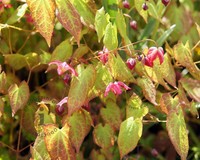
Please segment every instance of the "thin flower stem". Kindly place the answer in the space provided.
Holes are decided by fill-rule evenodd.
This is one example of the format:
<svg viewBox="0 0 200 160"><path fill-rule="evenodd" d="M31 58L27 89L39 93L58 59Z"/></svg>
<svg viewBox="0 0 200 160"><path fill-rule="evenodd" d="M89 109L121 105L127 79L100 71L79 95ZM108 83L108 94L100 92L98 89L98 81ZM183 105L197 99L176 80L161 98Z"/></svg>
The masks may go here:
<svg viewBox="0 0 200 160"><path fill-rule="evenodd" d="M23 44L18 50L17 53L19 53L24 47L28 41L31 35L32 34L29 34Z"/></svg>
<svg viewBox="0 0 200 160"><path fill-rule="evenodd" d="M9 45L10 53L13 54L12 49L11 36L11 31L12 30L8 29L8 37L9 35L8 40Z"/></svg>
<svg viewBox="0 0 200 160"><path fill-rule="evenodd" d="M1 30L2 29L7 28L11 28L17 30L27 32L35 32L37 31L23 29L21 28L10 25L6 24L2 24L0 23Z"/></svg>
<svg viewBox="0 0 200 160"><path fill-rule="evenodd" d="M191 51L193 51L200 43L200 39L194 47L193 47Z"/></svg>
<svg viewBox="0 0 200 160"><path fill-rule="evenodd" d="M20 146L21 138L22 126L23 112L23 110L21 110L20 115L20 125L18 138L17 149L16 153L17 151L16 156L16 158L17 160L20 152Z"/></svg>
<svg viewBox="0 0 200 160"><path fill-rule="evenodd" d="M5 146L14 152L16 152L16 150L11 147L3 142L1 140L0 143L1 144L4 146Z"/></svg>

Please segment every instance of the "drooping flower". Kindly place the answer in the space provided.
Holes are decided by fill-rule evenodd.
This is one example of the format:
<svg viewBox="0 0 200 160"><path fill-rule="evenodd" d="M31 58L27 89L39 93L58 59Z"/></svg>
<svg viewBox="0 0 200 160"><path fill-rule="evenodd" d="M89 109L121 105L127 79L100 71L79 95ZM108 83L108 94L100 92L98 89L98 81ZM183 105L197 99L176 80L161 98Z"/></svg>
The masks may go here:
<svg viewBox="0 0 200 160"><path fill-rule="evenodd" d="M69 70L73 75L78 76L77 72L70 66L65 62L57 61L52 61L54 62L50 62L49 65L49 66L54 64L57 65L57 71L58 75L62 75L63 74L67 71Z"/></svg>
<svg viewBox="0 0 200 160"><path fill-rule="evenodd" d="M164 60L164 51L162 47L156 48L158 47L153 47L149 48L147 55L144 59L143 61L145 65L150 66L148 67L153 67L153 63L156 58L158 57L160 62L160 64L162 64Z"/></svg>
<svg viewBox="0 0 200 160"><path fill-rule="evenodd" d="M109 95L108 94L108 92L112 91L115 95L120 95L122 92L122 88L124 88L126 90L132 89L126 85L122 82L118 81L119 82L116 82L112 83L114 82L109 83L109 84L106 89L104 95L105 96Z"/></svg>
<svg viewBox="0 0 200 160"><path fill-rule="evenodd" d="M102 63L105 64L108 60L108 53L109 53L108 49L104 46L102 51L100 51L99 50L98 55Z"/></svg>
<svg viewBox="0 0 200 160"><path fill-rule="evenodd" d="M68 97L63 98L59 103L57 103L55 110L58 115L62 115L64 113L65 109L66 108L62 105L68 102Z"/></svg>
<svg viewBox="0 0 200 160"><path fill-rule="evenodd" d="M136 64L136 60L134 58L130 58L128 59L127 59L126 63L129 69L132 70L133 70Z"/></svg>
<svg viewBox="0 0 200 160"><path fill-rule="evenodd" d="M64 106L62 105L68 102L68 97L64 97L66 98L63 98L60 102L55 105L59 106Z"/></svg>

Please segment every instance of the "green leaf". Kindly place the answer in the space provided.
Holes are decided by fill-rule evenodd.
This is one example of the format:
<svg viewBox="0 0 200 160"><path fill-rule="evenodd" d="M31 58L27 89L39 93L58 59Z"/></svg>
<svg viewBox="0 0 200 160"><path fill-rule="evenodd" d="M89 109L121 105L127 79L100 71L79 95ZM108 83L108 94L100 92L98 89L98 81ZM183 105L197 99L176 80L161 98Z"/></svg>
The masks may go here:
<svg viewBox="0 0 200 160"><path fill-rule="evenodd" d="M104 37L103 42L105 46L108 50L112 50L117 49L118 45L117 30L117 28L115 24L112 25L112 24L110 21L106 27L105 33Z"/></svg>
<svg viewBox="0 0 200 160"><path fill-rule="evenodd" d="M12 15L11 18L10 16L6 23L10 25L11 25L19 21L24 15L27 9L28 5L26 3L24 4L19 6Z"/></svg>
<svg viewBox="0 0 200 160"><path fill-rule="evenodd" d="M110 17L106 12L106 15L103 7L97 11L95 18L95 28L97 32L98 38L98 42L100 42L105 33L106 26L108 25Z"/></svg>
<svg viewBox="0 0 200 160"><path fill-rule="evenodd" d="M12 67L13 69L17 70L21 69L27 65L26 59L23 55L19 54L8 54L10 55L5 55L5 59L8 65Z"/></svg>
<svg viewBox="0 0 200 160"><path fill-rule="evenodd" d="M44 142L44 137L40 136L38 136L35 141L34 144L33 148L31 145L30 148L31 154L33 159L36 160L44 160L42 159L47 160L51 160L51 158L47 150L46 146Z"/></svg>
<svg viewBox="0 0 200 160"><path fill-rule="evenodd" d="M93 95L93 97L101 95L103 92L103 95L106 87L113 79L105 65L103 65L100 61L96 67L96 79L93 87L91 91L90 92L91 98Z"/></svg>
<svg viewBox="0 0 200 160"><path fill-rule="evenodd" d="M66 40L60 43L54 50L52 54L52 56L51 61L58 60L63 62L66 61L72 56L73 48L72 44L71 44L69 39L66 39Z"/></svg>
<svg viewBox="0 0 200 160"><path fill-rule="evenodd" d="M56 125L50 124L48 125L43 126L44 130L45 138L44 136L45 142L45 143L47 150L50 155L51 159L65 159L70 160L75 159L75 152L70 142L69 131L70 128L69 127L67 124L65 125L60 129L55 126Z"/></svg>
<svg viewBox="0 0 200 160"><path fill-rule="evenodd" d="M35 66L39 64L40 60L39 59L39 55L36 53L29 53L24 56L26 59L27 64L29 69L30 69Z"/></svg>
<svg viewBox="0 0 200 160"><path fill-rule="evenodd" d="M119 2L118 0L103 0L103 3L102 1L104 8L105 6L106 13L107 11L111 18L112 16L113 20L114 22L115 20L115 18L117 14Z"/></svg>
<svg viewBox="0 0 200 160"><path fill-rule="evenodd" d="M162 46L163 45L165 41L170 35L174 30L176 26L175 24L171 26L170 27L170 28L164 32L161 36L161 37L158 38L156 42L157 42L158 46Z"/></svg>
<svg viewBox="0 0 200 160"><path fill-rule="evenodd" d="M143 10L142 6L144 2L144 0L134 0L135 4L135 7L138 12L143 18L145 21L146 22L147 22L148 14L148 12L144 10Z"/></svg>
<svg viewBox="0 0 200 160"><path fill-rule="evenodd" d="M21 109L25 106L28 101L29 97L29 88L28 84L24 81L19 85L19 87L15 84L11 85L9 89L8 90L8 94L10 102L10 103L12 110L12 116L14 116L16 112L20 109Z"/></svg>
<svg viewBox="0 0 200 160"><path fill-rule="evenodd" d="M79 74L78 78L74 77L71 82L70 88L68 96L68 114L71 115L74 111L79 109L82 105L86 104L88 100L88 94L89 92L92 88L94 84L96 77L96 72L93 66L91 65L90 65Z"/></svg>
<svg viewBox="0 0 200 160"><path fill-rule="evenodd" d="M128 82L133 82L135 83L136 81L131 72L130 69L129 69L121 58L119 54L114 55L111 51L109 54L108 62L107 64L113 77L119 81Z"/></svg>
<svg viewBox="0 0 200 160"><path fill-rule="evenodd" d="M120 125L122 121L122 118L119 106L117 106L117 104L111 100L107 100L106 104L106 108L101 108L100 110L100 114L103 119L104 120L106 124L108 124L113 128L116 130L119 130Z"/></svg>
<svg viewBox="0 0 200 160"><path fill-rule="evenodd" d="M193 99L198 102L200 102L200 82L197 80L190 78L182 78L181 77L180 82L183 87L187 92L189 96Z"/></svg>
<svg viewBox="0 0 200 160"><path fill-rule="evenodd" d="M84 45L80 45L75 51L72 56L73 59L78 61L81 57L83 57L87 52L88 54L89 49L88 46Z"/></svg>
<svg viewBox="0 0 200 160"><path fill-rule="evenodd" d="M74 37L78 44L80 44L80 42L82 26L81 22L80 17L77 11L74 7L69 0L56 0L56 5L58 10L57 17L60 22L69 33L74 36Z"/></svg>
<svg viewBox="0 0 200 160"><path fill-rule="evenodd" d="M101 122L100 124L99 124L96 126L95 127L93 133L94 140L97 145L103 148L108 148L114 145L114 132L110 125L106 124L104 125L106 126L102 126Z"/></svg>
<svg viewBox="0 0 200 160"><path fill-rule="evenodd" d="M94 28L95 16L95 15L91 9L89 4L84 1L86 0L70 0L70 2L71 2L78 12L81 18L82 24L83 22L85 26L86 25L91 28Z"/></svg>
<svg viewBox="0 0 200 160"><path fill-rule="evenodd" d="M55 13L55 5L54 0L26 0L27 3L30 9L32 17L33 18L35 23L34 23L36 28L40 33L46 40L49 47L51 44L51 39L54 27Z"/></svg>
<svg viewBox="0 0 200 160"><path fill-rule="evenodd" d="M152 104L157 105L156 100L156 91L155 87L153 83L150 79L146 77L141 77L143 78L138 78L137 81L138 85L142 88L143 93L146 99L150 101Z"/></svg>
<svg viewBox="0 0 200 160"><path fill-rule="evenodd" d="M127 30L126 32L127 28L126 23L122 12L120 11L118 13L117 11L116 20L117 29L118 29L120 34L124 40L125 45L127 45L127 51L128 49L129 53L132 53L134 50L133 46L131 44L130 46L131 42L128 36L127 35Z"/></svg>
<svg viewBox="0 0 200 160"><path fill-rule="evenodd" d="M142 119L148 112L148 108L147 107L143 107L142 105L142 101L139 96L138 96L135 94L133 94L128 101L126 107L126 119L131 118L129 117L133 117L135 119L140 118L138 119Z"/></svg>
<svg viewBox="0 0 200 160"><path fill-rule="evenodd" d="M179 110L176 112L173 111L168 113L167 120L167 130L172 143L178 153L181 157L181 160L186 160L189 148L188 135L188 133L184 119L184 116L181 108L179 106Z"/></svg>
<svg viewBox="0 0 200 160"><path fill-rule="evenodd" d="M118 145L120 153L120 159L121 159L130 152L136 147L140 138L142 134L142 129L143 127L141 119L134 119L132 116L121 123L118 139Z"/></svg>
<svg viewBox="0 0 200 160"><path fill-rule="evenodd" d="M195 79L200 80L200 71L194 63L192 58L192 54L189 46L189 43L186 43L186 45L181 44L183 43L178 43L178 44L174 46L174 56L177 61L182 65L186 67L187 69L192 75Z"/></svg>
<svg viewBox="0 0 200 160"><path fill-rule="evenodd" d="M87 135L89 132L91 127L92 121L90 114L87 111L83 110L79 110L75 112L67 120L70 127L70 131L69 135L72 145L76 148L76 152L78 153L80 149L82 143L84 139Z"/></svg>

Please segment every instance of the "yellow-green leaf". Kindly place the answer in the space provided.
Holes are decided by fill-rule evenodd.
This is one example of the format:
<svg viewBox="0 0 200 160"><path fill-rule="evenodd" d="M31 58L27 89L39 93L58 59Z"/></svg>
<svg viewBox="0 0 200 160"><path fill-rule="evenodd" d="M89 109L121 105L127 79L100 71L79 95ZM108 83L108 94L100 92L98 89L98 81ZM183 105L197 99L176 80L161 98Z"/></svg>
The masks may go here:
<svg viewBox="0 0 200 160"><path fill-rule="evenodd" d="M111 100L107 100L106 104L106 108L101 108L100 113L101 116L105 122L106 123L108 124L116 130L119 130L120 125L122 121L122 119L120 109L118 105L117 107L117 104Z"/></svg>
<svg viewBox="0 0 200 160"><path fill-rule="evenodd" d="M192 75L192 76L198 80L200 80L200 71L194 63L192 57L192 55L189 45L188 41L184 46L182 43L178 43L178 44L174 46L174 56L177 61L182 65L185 66Z"/></svg>
<svg viewBox="0 0 200 160"><path fill-rule="evenodd" d="M52 56L51 61L58 60L63 62L68 60L71 56L73 51L73 47L72 44L71 44L69 39L67 39L65 40L58 45L54 50L52 54Z"/></svg>
<svg viewBox="0 0 200 160"><path fill-rule="evenodd" d="M87 4L85 0L70 0L70 1L76 9L78 12L81 18L82 24L83 22L85 26L86 25L91 28L94 28L95 17L95 13L94 13L92 9L91 11L90 5L88 3Z"/></svg>
<svg viewBox="0 0 200 160"><path fill-rule="evenodd" d="M54 0L26 0L27 3L30 9L32 17L34 20L36 28L40 33L46 40L49 47L51 44L51 39L54 27L55 13L55 4Z"/></svg>
<svg viewBox="0 0 200 160"><path fill-rule="evenodd" d="M143 93L146 99L150 101L152 104L157 105L156 100L156 90L154 85L152 81L147 77L141 77L143 78L138 78L137 81L138 85L142 88Z"/></svg>
<svg viewBox="0 0 200 160"><path fill-rule="evenodd" d="M82 26L81 22L80 17L77 11L71 3L70 0L56 0L56 5L58 10L57 17L60 22L69 33L74 36L74 37L78 44L80 43L80 39L81 35Z"/></svg>
<svg viewBox="0 0 200 160"><path fill-rule="evenodd" d="M145 10L147 11L143 10L142 6L144 2L144 0L134 0L135 4L135 7L138 12L143 18L145 21L146 22L147 22L148 14L147 10Z"/></svg>
<svg viewBox="0 0 200 160"><path fill-rule="evenodd" d="M110 17L107 13L106 14L103 7L97 11L95 18L95 28L97 32L98 38L98 42L100 42L102 38L105 33L106 26L108 25Z"/></svg>
<svg viewBox="0 0 200 160"><path fill-rule="evenodd" d="M111 23L110 21L106 27L105 32L105 33L104 37L103 42L105 46L108 50L113 50L117 48L118 46L117 30L117 29L116 25Z"/></svg>
<svg viewBox="0 0 200 160"><path fill-rule="evenodd" d="M143 127L141 119L134 119L132 116L121 123L120 130L118 138L118 145L120 153L120 159L123 159L123 157L133 150L137 145L140 138L142 134L142 131Z"/></svg>
<svg viewBox="0 0 200 160"><path fill-rule="evenodd" d="M5 57L6 63L14 69L17 70L21 69L27 65L26 59L23 55L16 53L18 54L13 54L5 55Z"/></svg>
<svg viewBox="0 0 200 160"><path fill-rule="evenodd" d="M71 84L68 96L68 113L69 115L73 113L76 109L77 110L83 105L87 103L88 94L89 92L92 88L94 84L96 77L96 72L93 66L91 65L90 64L87 68L82 70L78 77L74 77L71 82Z"/></svg>
<svg viewBox="0 0 200 160"><path fill-rule="evenodd" d="M186 160L189 148L188 135L188 133L184 119L184 116L181 107L178 108L180 109L176 112L173 111L168 114L167 117L167 130L172 143L178 153L181 157L181 160Z"/></svg>
<svg viewBox="0 0 200 160"><path fill-rule="evenodd" d="M134 119L138 118L142 119L148 112L148 108L147 107L143 107L142 105L142 101L138 95L134 94L133 94L128 101L126 107L126 119L131 118L129 117L134 117Z"/></svg>
<svg viewBox="0 0 200 160"><path fill-rule="evenodd" d="M25 106L28 101L29 97L29 87L28 85L24 80L18 87L17 84L15 84L11 85L9 89L8 90L8 94L10 102L10 103L12 110L12 116L14 116L16 112L20 109L21 109Z"/></svg>
<svg viewBox="0 0 200 160"><path fill-rule="evenodd" d="M110 125L106 124L104 125L106 126L102 126L102 124L97 124L99 125L95 126L93 133L93 137L96 144L103 148L108 148L114 145L114 131L111 127Z"/></svg>
<svg viewBox="0 0 200 160"><path fill-rule="evenodd" d="M127 82L133 82L135 83L136 81L132 74L130 70L126 65L122 59L119 54L114 55L112 52L110 53L109 54L108 63L107 63L109 68L110 68L111 73L114 78L120 81Z"/></svg>
<svg viewBox="0 0 200 160"><path fill-rule="evenodd" d="M82 143L84 139L89 132L91 127L92 121L90 114L87 111L83 110L79 110L75 112L68 118L68 123L70 127L70 132L69 134L72 145L76 148L76 152L78 153L80 149Z"/></svg>

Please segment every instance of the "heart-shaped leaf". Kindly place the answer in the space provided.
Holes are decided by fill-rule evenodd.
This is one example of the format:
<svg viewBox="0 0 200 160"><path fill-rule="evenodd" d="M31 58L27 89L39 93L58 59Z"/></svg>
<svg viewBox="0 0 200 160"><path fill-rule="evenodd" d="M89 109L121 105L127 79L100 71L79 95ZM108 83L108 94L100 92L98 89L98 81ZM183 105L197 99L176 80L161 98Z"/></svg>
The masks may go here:
<svg viewBox="0 0 200 160"><path fill-rule="evenodd" d="M8 90L8 94L12 110L12 116L14 116L16 112L20 109L21 109L25 106L28 101L29 97L29 88L28 84L24 81L19 85L19 87L15 84L11 85L9 89Z"/></svg>

